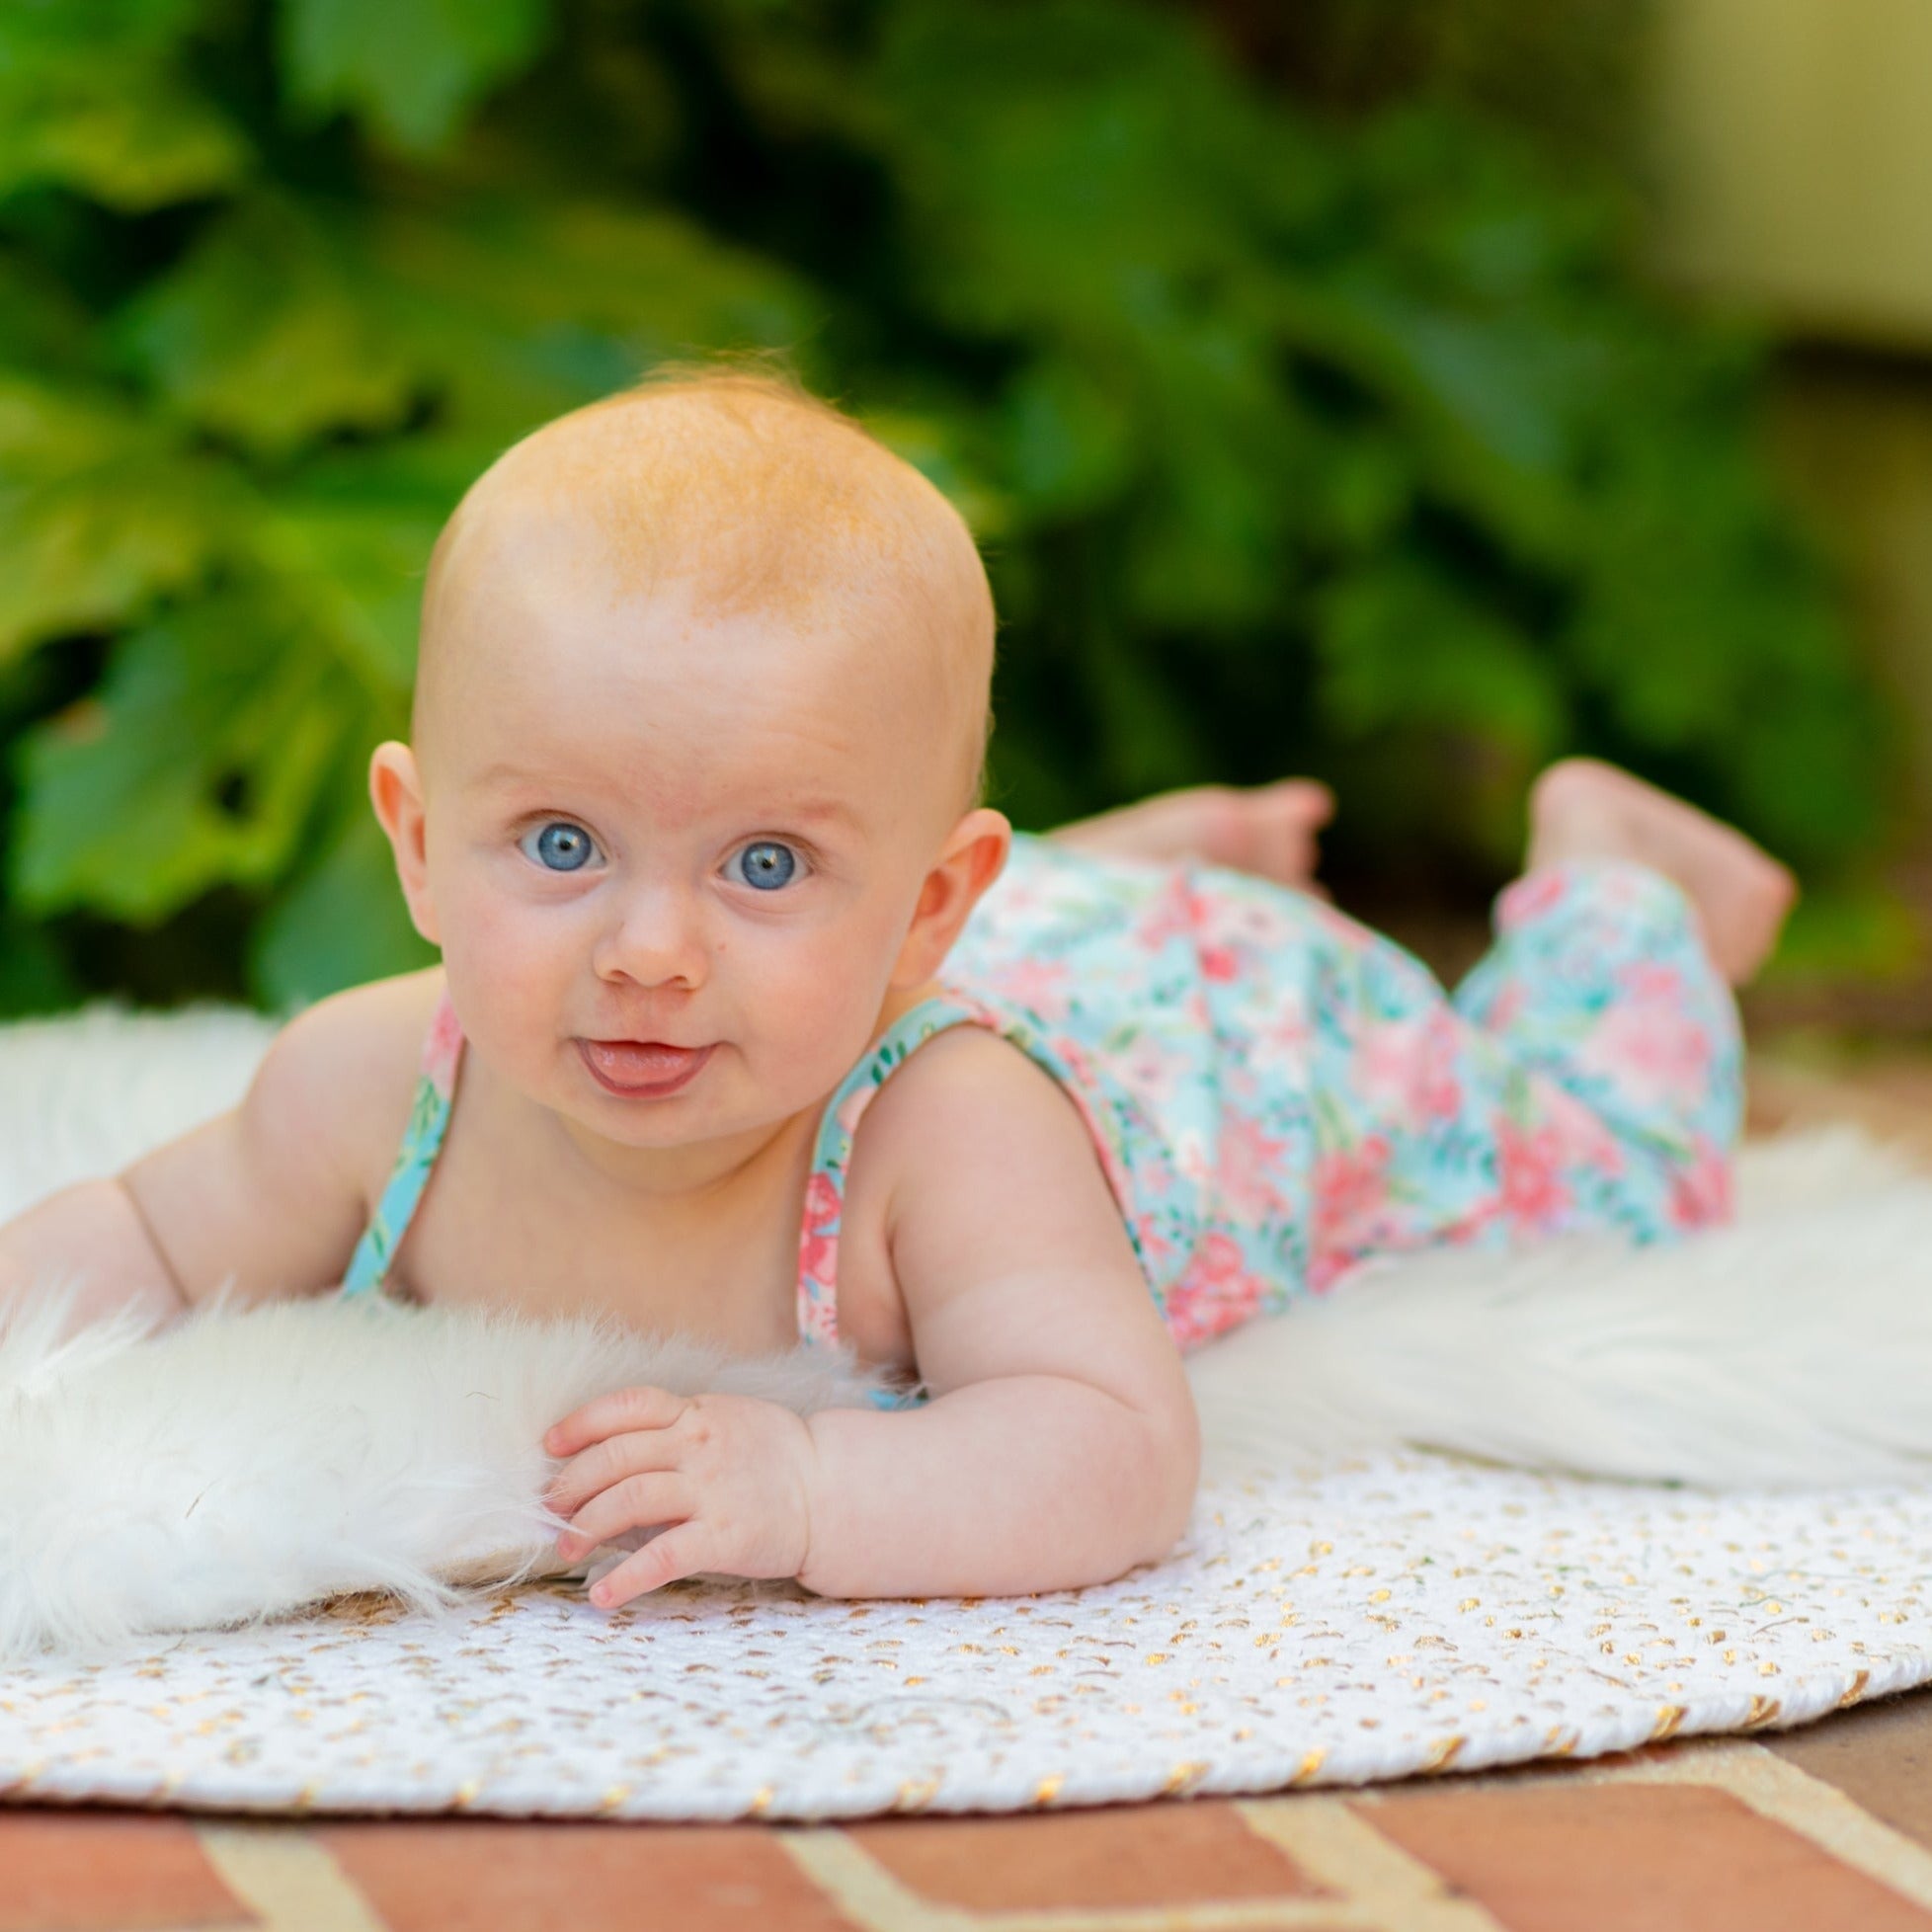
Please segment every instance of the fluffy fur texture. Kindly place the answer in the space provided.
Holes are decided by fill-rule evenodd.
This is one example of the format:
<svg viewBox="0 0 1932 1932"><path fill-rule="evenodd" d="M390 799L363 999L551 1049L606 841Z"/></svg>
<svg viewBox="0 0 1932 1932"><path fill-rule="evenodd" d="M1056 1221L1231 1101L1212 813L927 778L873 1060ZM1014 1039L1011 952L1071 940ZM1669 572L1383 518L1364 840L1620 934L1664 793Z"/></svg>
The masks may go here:
<svg viewBox="0 0 1932 1932"><path fill-rule="evenodd" d="M0 1655L49 1647L96 1650L134 1635L274 1616L338 1592L380 1588L434 1604L455 1586L527 1574L550 1561L553 1527L536 1500L551 1466L536 1444L544 1427L597 1391L635 1382L766 1395L801 1410L864 1399L848 1364L808 1353L749 1363L608 1328L332 1302L208 1314L154 1335L123 1320L61 1342L59 1296L25 1303L0 1334ZM1835 1484L1922 1477L1932 1462L1932 1184L1869 1142L1846 1132L1802 1137L1746 1155L1742 1224L1681 1245L1634 1251L1607 1240L1565 1241L1505 1257L1444 1250L1384 1262L1329 1299L1226 1338L1194 1359L1212 1479L1228 1480L1340 1451L1409 1442L1585 1473L1717 1484ZM97 1015L54 1027L0 1029L0 1214L78 1174L108 1168L239 1092L265 1033L227 1014L151 1022Z"/></svg>
<svg viewBox="0 0 1932 1932"><path fill-rule="evenodd" d="M1827 1486L1925 1479L1932 1457L1932 1183L1883 1147L1849 1129L1826 1129L1748 1149L1740 1162L1741 1213L1737 1226L1640 1250L1603 1238L1559 1240L1503 1256L1450 1248L1390 1259L1363 1270L1332 1297L1230 1336L1197 1358L1194 1381L1208 1434L1211 1472L1232 1476L1289 1455L1412 1444L1578 1474L1727 1487Z"/></svg>
<svg viewBox="0 0 1932 1932"><path fill-rule="evenodd" d="M339 1593L385 1589L425 1606L446 1600L451 1587L554 1571L557 1523L538 1500L555 1464L539 1447L545 1428L598 1392L631 1384L761 1396L801 1411L863 1401L869 1385L843 1356L820 1350L742 1360L690 1340L649 1337L608 1325L418 1310L387 1303L299 1302L231 1313L218 1307L154 1334L133 1320L115 1319L60 1341L67 1297L52 1292L28 1301L0 1330L0 1657L44 1649L99 1650L138 1634L228 1624L284 1613Z"/></svg>

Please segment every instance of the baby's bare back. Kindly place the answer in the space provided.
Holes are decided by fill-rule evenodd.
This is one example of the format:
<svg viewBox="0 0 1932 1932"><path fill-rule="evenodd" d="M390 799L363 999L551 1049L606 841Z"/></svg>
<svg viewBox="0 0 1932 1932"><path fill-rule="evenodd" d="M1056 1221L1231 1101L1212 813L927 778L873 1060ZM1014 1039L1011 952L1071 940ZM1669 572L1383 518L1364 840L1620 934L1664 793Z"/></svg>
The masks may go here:
<svg viewBox="0 0 1932 1932"><path fill-rule="evenodd" d="M387 1137L400 1134L411 1104L412 1066L440 987L440 974L427 972L369 984L321 1003L290 1022L276 1038L240 1106L135 1163L121 1178L187 1300L196 1302L224 1280L248 1300L313 1293L339 1283L364 1220Z"/></svg>
<svg viewBox="0 0 1932 1932"><path fill-rule="evenodd" d="M79 1319L129 1305L176 1314L225 1285L249 1300L313 1292L338 1280L356 1239L380 1137L401 1127L410 1099L412 1039L436 996L435 975L417 975L357 990L317 1006L278 1034L241 1104L160 1148L118 1175L66 1188L0 1229L0 1291L79 1278Z"/></svg>

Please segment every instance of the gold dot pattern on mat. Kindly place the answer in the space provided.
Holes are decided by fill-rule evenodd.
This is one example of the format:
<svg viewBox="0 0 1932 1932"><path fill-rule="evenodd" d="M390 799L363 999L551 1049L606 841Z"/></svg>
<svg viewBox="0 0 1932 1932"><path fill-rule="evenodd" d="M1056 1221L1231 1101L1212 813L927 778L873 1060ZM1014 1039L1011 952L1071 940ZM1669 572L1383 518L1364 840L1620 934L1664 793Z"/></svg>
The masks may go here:
<svg viewBox="0 0 1932 1932"><path fill-rule="evenodd" d="M783 1818L1078 1805L1169 1792L1260 1791L1604 1752L1659 1738L1792 1723L1932 1677L1932 1493L1725 1496L1548 1478L1415 1456L1358 1461L1206 1491L1176 1557L1101 1589L1024 1599L849 1604L784 1586L711 1580L678 1585L612 1616L592 1610L574 1586L495 1591L439 1620L361 1596L296 1622L158 1642L142 1652L82 1664L46 1657L0 1671L0 1794L319 1811L362 1809L687 1818Z"/></svg>

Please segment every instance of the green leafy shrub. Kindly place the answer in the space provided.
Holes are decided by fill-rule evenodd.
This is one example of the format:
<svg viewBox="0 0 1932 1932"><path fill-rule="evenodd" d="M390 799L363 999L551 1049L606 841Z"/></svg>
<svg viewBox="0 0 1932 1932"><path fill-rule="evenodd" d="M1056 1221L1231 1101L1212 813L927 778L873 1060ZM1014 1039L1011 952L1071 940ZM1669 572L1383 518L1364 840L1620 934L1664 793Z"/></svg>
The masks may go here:
<svg viewBox="0 0 1932 1932"><path fill-rule="evenodd" d="M1842 856L1874 822L1873 726L1820 577L1764 482L1751 431L1758 348L1668 312L1627 269L1627 207L1612 186L1493 118L1398 89L1355 116L1322 116L1266 90L1187 12L1109 0L16 0L0 20L0 739L12 738L0 1005L38 1005L92 986L233 991L292 1002L416 956L362 793L367 749L405 724L418 590L432 535L470 478L520 433L675 354L776 348L951 490L985 539L1004 614L997 795L1035 824L1167 784L1312 768L1345 784L1357 869L1496 869L1524 776L1559 750L1593 747L1685 787L1811 865Z"/></svg>

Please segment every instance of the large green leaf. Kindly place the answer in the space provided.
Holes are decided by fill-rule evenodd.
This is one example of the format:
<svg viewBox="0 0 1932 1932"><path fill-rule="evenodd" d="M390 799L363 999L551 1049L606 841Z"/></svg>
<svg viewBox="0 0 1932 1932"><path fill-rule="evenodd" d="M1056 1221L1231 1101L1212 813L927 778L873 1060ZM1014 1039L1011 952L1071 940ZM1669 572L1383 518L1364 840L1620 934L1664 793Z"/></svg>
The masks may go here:
<svg viewBox="0 0 1932 1932"><path fill-rule="evenodd" d="M437 533L468 484L496 452L492 446L424 438L406 444L338 451L310 465L268 497L257 556L300 602L352 673L365 685L376 713L401 725L413 680L420 604L427 564Z"/></svg>
<svg viewBox="0 0 1932 1932"><path fill-rule="evenodd" d="M361 793L367 744L405 718L422 574L436 527L465 486L514 437L677 356L776 346L948 491L985 538L1002 604L999 765L1008 797L1038 822L1188 777L1261 777L1297 763L1375 773L1338 834L1377 867L1417 846L1489 860L1528 765L1554 749L1591 749L1638 765L1822 865L1871 844L1890 765L1828 582L1797 543L1752 443L1763 349L1653 301L1624 256L1628 199L1546 155L1405 74L1401 50L1458 37L1386 0L1365 11L1375 86L1307 115L1225 55L1209 13L1140 0L14 0L0 7L0 655L14 698L1 737L91 690L17 763L31 795L6 831L15 882L98 918L21 931L25 901L0 906L0 950L40 965L0 990L117 984L163 940L102 934L100 920L168 920L188 985L249 920L254 983L282 1002L414 959ZM1343 9L1323 0L1266 30L1319 43ZM1511 15L1523 0L1446 0L1456 21Z"/></svg>
<svg viewBox="0 0 1932 1932"><path fill-rule="evenodd" d="M292 98L312 111L345 108L364 115L401 145L431 150L446 139L467 110L492 86L521 70L542 45L551 25L549 0L280 0L282 50Z"/></svg>
<svg viewBox="0 0 1932 1932"><path fill-rule="evenodd" d="M389 849L358 786L345 799L346 819L313 866L303 872L264 920L251 949L251 973L257 992L269 1006L285 1011L353 985L431 964L438 955L415 932L409 921Z"/></svg>
<svg viewBox="0 0 1932 1932"><path fill-rule="evenodd" d="M41 97L29 103L11 102L0 92L0 191L43 180L76 189L120 209L141 210L199 197L231 185L243 172L246 150L240 135L226 119L180 87L130 86L124 75L93 77L53 98Z"/></svg>
<svg viewBox="0 0 1932 1932"><path fill-rule="evenodd" d="M1566 423L1556 413L1549 390L1567 391L1565 372L1549 370L1519 325L1432 310L1411 291L1335 280L1284 283L1277 313L1283 337L1305 356L1352 377L1395 417L1418 457L1417 480L1531 563L1561 565L1572 559L1577 541Z"/></svg>
<svg viewBox="0 0 1932 1932"><path fill-rule="evenodd" d="M1507 752L1520 772L1534 767L1561 746L1567 722L1558 670L1520 633L1467 595L1454 580L1422 560L1389 561L1338 582L1324 596L1319 640L1326 674L1320 688L1325 712L1337 732L1349 738L1363 738L1392 726L1419 726L1467 732Z"/></svg>
<svg viewBox="0 0 1932 1932"><path fill-rule="evenodd" d="M582 201L473 196L436 211L400 203L385 210L368 239L369 262L399 340L434 373L452 419L469 435L493 433L506 442L552 415L638 379L656 362L722 350L789 347L808 332L823 304L806 283L776 265L717 240L671 210Z"/></svg>
<svg viewBox="0 0 1932 1932"><path fill-rule="evenodd" d="M1129 485L1138 466L1135 431L1116 388L1104 381L1098 372L1070 355L1057 354L1026 363L1006 390L1003 411L1005 469L1017 497L1034 517L1067 518L1115 502Z"/></svg>
<svg viewBox="0 0 1932 1932"><path fill-rule="evenodd" d="M422 379L419 363L399 345L373 290L330 225L311 218L295 203L265 198L246 202L211 228L179 265L149 286L117 322L117 336L171 411L272 457L285 455L326 432L388 429L402 420Z"/></svg>
<svg viewBox="0 0 1932 1932"><path fill-rule="evenodd" d="M24 791L12 880L23 904L42 913L84 905L136 925L152 923L220 883L259 887L278 876L289 859L345 731L362 713L330 662L268 599L234 591L133 632L119 645L99 695L82 701L27 737L21 764Z"/></svg>
<svg viewBox="0 0 1932 1932"><path fill-rule="evenodd" d="M905 0L887 10L875 85L893 114L895 158L921 233L920 260L933 294L956 320L978 330L1006 330L1040 321L1114 338L1137 329L1166 332L1176 304L1196 303L1253 262L1244 232L1248 171L1265 158L1267 138L1240 91L1211 57L1204 36L1177 11L1055 0L1020 8L978 5L973 0Z"/></svg>
<svg viewBox="0 0 1932 1932"><path fill-rule="evenodd" d="M92 344L93 316L61 280L24 249L0 247L0 368L72 377L84 366Z"/></svg>
<svg viewBox="0 0 1932 1932"><path fill-rule="evenodd" d="M162 594L195 584L246 521L245 500L216 466L181 450L165 428L101 398L52 388L0 372L0 661L44 636L121 624L141 615Z"/></svg>
<svg viewBox="0 0 1932 1932"><path fill-rule="evenodd" d="M177 66L176 49L201 13L201 0L12 0L0 13L0 194L31 183L54 182L130 212L155 207L228 187L242 175L248 160L248 146L231 120L192 88Z"/></svg>

